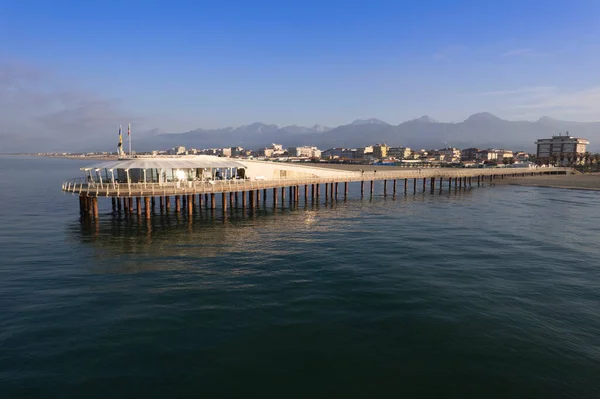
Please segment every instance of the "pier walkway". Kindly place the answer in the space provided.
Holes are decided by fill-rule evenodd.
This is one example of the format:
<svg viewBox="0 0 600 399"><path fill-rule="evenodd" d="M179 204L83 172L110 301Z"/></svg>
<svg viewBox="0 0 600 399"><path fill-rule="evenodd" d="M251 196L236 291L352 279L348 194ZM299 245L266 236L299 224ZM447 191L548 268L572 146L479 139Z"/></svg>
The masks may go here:
<svg viewBox="0 0 600 399"><path fill-rule="evenodd" d="M467 188L475 184L513 177L566 174L573 173L571 168L459 168L389 169L384 168L378 171L360 171L360 164L355 171L345 171L306 165L290 165L270 163L269 168L276 168L277 176L284 174L296 177L265 178L262 174L245 174L242 179L224 171L220 176L226 178L190 178L191 173L175 181L147 182L145 169L143 181L132 181L127 168L127 182L118 182L114 177L113 169L105 168L106 179L102 179L101 168L81 168L86 171L91 170L98 172L95 177L91 174L85 178L72 179L62 184L62 191L79 195L81 214L98 217L98 198L111 197L113 210L134 213L134 199L136 212L150 217L158 198L162 209L169 210L172 196L175 203L175 213L186 209L191 214L195 206L204 204L207 208L216 208L216 195L221 194L220 207L224 209L240 202L243 207L257 207L261 201L266 202L268 190L272 192L273 204L286 199L286 188L289 192L289 201L299 201L302 186L305 200L319 198L336 198L339 194L339 185L343 184L342 195L347 196L349 183L359 182L361 195L373 195L375 181L383 181L383 194L398 192L398 181L404 193L434 191L436 187ZM254 169L265 175L265 162L257 166L245 161L248 172ZM108 177L108 169L112 177Z"/></svg>

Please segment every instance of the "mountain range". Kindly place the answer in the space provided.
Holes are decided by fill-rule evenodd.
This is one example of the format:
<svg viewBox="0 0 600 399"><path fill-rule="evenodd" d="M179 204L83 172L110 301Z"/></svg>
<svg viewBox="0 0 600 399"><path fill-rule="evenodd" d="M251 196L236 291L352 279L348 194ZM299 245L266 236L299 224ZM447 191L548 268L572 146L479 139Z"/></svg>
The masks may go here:
<svg viewBox="0 0 600 399"><path fill-rule="evenodd" d="M285 147L306 145L317 146L322 149L341 147L353 148L378 143L384 143L394 146L405 146L415 149L452 147L505 148L514 150L535 151L535 139L548 137L569 131L572 136L587 138L591 143L588 149L593 152L600 151L600 122L578 122L557 120L549 117L543 117L536 121L511 121L502 119L490 113L484 112L472 115L462 122L454 123L439 122L427 116L407 121L396 126L377 119L359 119L347 124L332 128L319 125L307 127L293 125L280 127L276 125L258 122L238 127L229 127L217 129L204 129L200 128L180 133L169 133L154 129L144 132L137 132L133 138L135 151L146 151L184 146L188 148L217 148L238 146L249 149L258 149L273 143L283 144ZM2 141L7 145L6 151L114 151L116 137L111 134L99 138L93 142L88 140L86 146L74 145L68 148L62 147L58 140L52 143L40 141L6 137ZM37 148L29 148L33 145L41 146Z"/></svg>
<svg viewBox="0 0 600 399"><path fill-rule="evenodd" d="M273 143L280 143L286 147L290 146L313 145L323 149L334 147L357 147L378 143L407 146L413 148L440 148L450 146L462 148L472 147L487 148L504 148L531 151L535 149L534 140L547 137L568 131L573 136L586 138L591 141L590 150L600 147L600 122L577 122L557 120L549 117L543 117L536 121L508 121L486 112L472 115L464 121L457 123L448 123L438 122L428 116L423 116L394 126L378 119L361 119L333 128L329 128L318 125L311 127L291 126L279 127L273 124L255 123L235 128L211 129L197 129L183 133L156 133L137 138L138 147L144 146L143 150L170 148L177 145L181 145L191 148L206 148L236 146L252 149L260 148Z"/></svg>

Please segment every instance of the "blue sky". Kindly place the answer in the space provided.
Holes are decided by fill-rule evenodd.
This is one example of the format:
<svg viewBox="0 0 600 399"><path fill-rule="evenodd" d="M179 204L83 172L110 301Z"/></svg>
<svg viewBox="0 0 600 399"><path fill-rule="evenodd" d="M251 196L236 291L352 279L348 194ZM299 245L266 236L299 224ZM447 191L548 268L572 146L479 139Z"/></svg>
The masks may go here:
<svg viewBox="0 0 600 399"><path fill-rule="evenodd" d="M505 118L534 120L544 115L571 120L600 120L600 2L595 0L567 1L465 1L100 1L0 0L0 34L4 39L0 51L0 97L6 129L64 131L71 129L91 131L131 119L141 129L158 128L172 133L200 127L235 126L260 121L268 123L311 125L317 123L332 126L347 123L357 118L375 117L394 124L426 114L440 121L460 121L477 112L488 111Z"/></svg>

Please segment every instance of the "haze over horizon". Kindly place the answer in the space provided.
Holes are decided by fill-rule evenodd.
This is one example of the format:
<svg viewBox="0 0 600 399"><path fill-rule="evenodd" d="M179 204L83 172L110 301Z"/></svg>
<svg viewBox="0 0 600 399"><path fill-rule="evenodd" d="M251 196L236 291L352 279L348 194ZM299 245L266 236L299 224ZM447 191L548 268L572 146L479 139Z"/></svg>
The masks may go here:
<svg viewBox="0 0 600 399"><path fill-rule="evenodd" d="M156 131L169 133L247 125L257 121L281 126L342 126L356 119L376 118L394 125L426 115L438 121L458 123L481 111L489 112L503 119L534 121L546 116L561 120L584 122L600 121L600 3L590 0L571 2L551 0L486 4L474 1L402 3L387 1L349 3L339 1L286 3L268 1L244 2L116 2L67 2L40 4L0 0L3 11L0 21L0 33L5 39L0 55L0 152L14 147L41 151L57 147L81 147L101 136L116 142L117 126L132 121L134 134Z"/></svg>

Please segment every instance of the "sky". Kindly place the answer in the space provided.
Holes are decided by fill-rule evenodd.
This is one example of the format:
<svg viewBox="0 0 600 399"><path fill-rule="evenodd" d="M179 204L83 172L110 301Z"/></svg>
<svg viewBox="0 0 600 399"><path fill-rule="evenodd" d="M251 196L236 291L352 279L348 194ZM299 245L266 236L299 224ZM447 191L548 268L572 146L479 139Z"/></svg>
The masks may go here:
<svg viewBox="0 0 600 399"><path fill-rule="evenodd" d="M503 0L309 1L201 1L129 1L0 0L0 135L25 139L54 140L70 135L100 134L130 121L138 131L182 132L197 128L236 126L259 121L281 125L338 126L359 118L378 118L394 125L426 114L439 121L459 122L474 113L486 111L510 120L535 120L545 115L564 120L600 121L600 0Z"/></svg>

